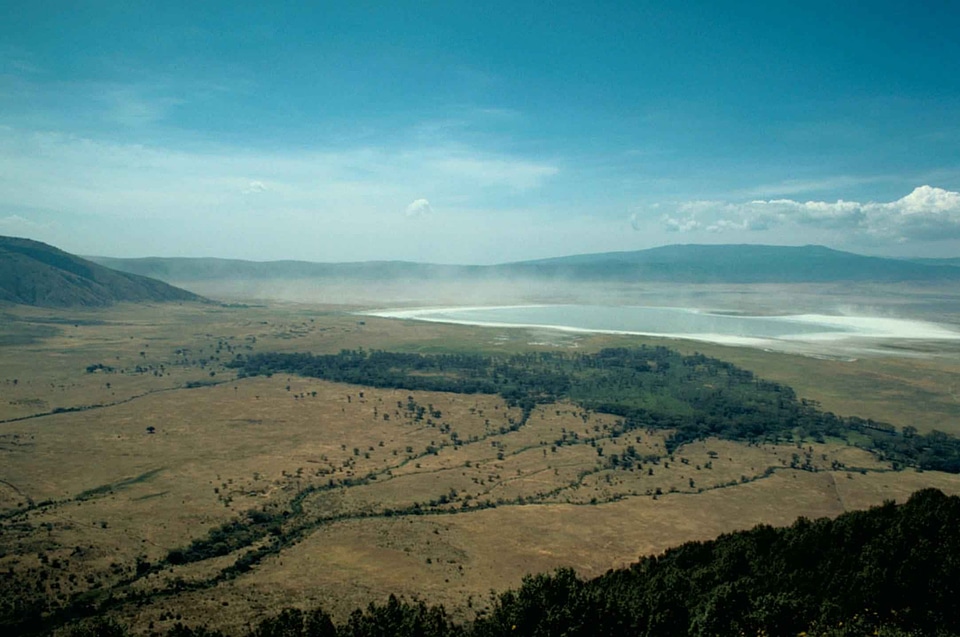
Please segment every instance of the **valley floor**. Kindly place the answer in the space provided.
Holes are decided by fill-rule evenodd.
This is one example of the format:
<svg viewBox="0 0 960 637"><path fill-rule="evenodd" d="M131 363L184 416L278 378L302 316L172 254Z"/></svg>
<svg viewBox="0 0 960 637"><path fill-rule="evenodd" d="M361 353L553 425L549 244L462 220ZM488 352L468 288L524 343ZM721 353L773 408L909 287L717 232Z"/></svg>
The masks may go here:
<svg viewBox="0 0 960 637"><path fill-rule="evenodd" d="M188 306L118 307L96 313L16 310L5 323L0 372L4 400L0 408L0 567L6 620L28 611L79 613L92 600L142 633L171 626L176 620L237 630L283 606L323 606L339 617L392 593L442 603L458 617L470 617L488 604L490 591L517 586L524 575L568 566L589 577L683 542L762 524L788 525L798 516L829 517L892 499L901 501L927 485L960 495L960 476L930 471L897 470L867 451L836 441L770 444L707 439L666 452L667 430L616 431L616 418L563 402L537 405L527 417L498 396L372 388L282 374L240 379L223 365L238 354L265 351L333 351L356 347L425 351L551 351L576 344L577 351L640 341L589 336L565 337L548 345L527 331L412 324L373 318L363 321L336 308L289 306L227 308ZM901 427L913 411L937 417L937 401L918 406L896 388L928 391L945 405L939 419L952 427L948 387L939 386L936 374L949 375L947 363L906 361L889 365L875 383ZM756 370L805 375L810 389L799 394L827 402L837 377L851 384L880 368L876 361L851 364L724 348ZM905 370L929 372L911 378Z"/></svg>

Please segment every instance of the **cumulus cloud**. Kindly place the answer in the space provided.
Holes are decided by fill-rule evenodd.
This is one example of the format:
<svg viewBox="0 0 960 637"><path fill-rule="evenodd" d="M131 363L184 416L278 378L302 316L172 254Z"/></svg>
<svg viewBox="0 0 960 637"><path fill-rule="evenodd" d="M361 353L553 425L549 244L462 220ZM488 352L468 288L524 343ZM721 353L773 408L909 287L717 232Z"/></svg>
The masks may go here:
<svg viewBox="0 0 960 637"><path fill-rule="evenodd" d="M688 232L702 228L702 224L692 217L682 217L676 218L665 215L661 218L668 232Z"/></svg>
<svg viewBox="0 0 960 637"><path fill-rule="evenodd" d="M782 226L793 225L832 230L843 230L878 239L898 241L952 239L960 239L960 193L926 185L916 188L906 196L892 202L820 201L797 201L789 199L757 200L739 203L711 201L697 201L681 203L671 212L660 217L665 230L675 232L688 232L702 230L717 233L729 231L764 231Z"/></svg>
<svg viewBox="0 0 960 637"><path fill-rule="evenodd" d="M960 193L922 185L908 195L897 201L881 206L882 211L894 220L901 236L906 239L916 239L927 240L960 238Z"/></svg>
<svg viewBox="0 0 960 637"><path fill-rule="evenodd" d="M433 210L428 200L423 198L415 200L408 205L405 212L407 217L421 217L427 215L432 214Z"/></svg>
<svg viewBox="0 0 960 637"><path fill-rule="evenodd" d="M243 194L251 194L265 192L267 189L264 183L256 180L252 180L242 191Z"/></svg>

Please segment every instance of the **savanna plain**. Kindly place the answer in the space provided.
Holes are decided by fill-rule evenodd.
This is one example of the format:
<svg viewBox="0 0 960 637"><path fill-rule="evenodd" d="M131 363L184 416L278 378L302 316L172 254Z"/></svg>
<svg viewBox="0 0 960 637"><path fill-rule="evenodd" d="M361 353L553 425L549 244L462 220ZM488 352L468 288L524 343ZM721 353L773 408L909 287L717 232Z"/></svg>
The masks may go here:
<svg viewBox="0 0 960 637"><path fill-rule="evenodd" d="M904 499L925 486L960 495L960 475L926 468L870 445L872 432L891 429L928 437L934 430L960 436L960 351L957 344L901 340L843 356L782 352L649 337L435 324L358 315L378 304L358 296L347 306L308 302L123 304L101 309L2 308L0 337L0 612L7 623L26 616L42 617L51 631L94 612L112 616L142 635L165 630L176 622L238 632L284 607L323 608L339 618L391 594L443 605L453 617L471 618L488 608L491 592L518 586L525 575L569 567L588 578L690 540L703 540L761 523L782 525ZM364 357L382 351L426 357L457 356L518 366L521 359L584 382L580 369L565 371L564 357L588 357L625 348L653 378L671 366L692 371L661 382L694 384L701 393L731 377L765 395L789 386L804 409L863 419L844 437L799 429L746 436L678 436L667 420L637 422L636 412L688 416L692 408L660 385L618 389L634 415L603 409L594 389L516 395L505 392L432 390L461 372L408 361L392 369L424 383L356 382L299 374L277 364L245 365L258 356L304 353ZM960 324L960 296L948 289L903 289L889 284L853 290L823 287L703 286L689 289L683 303L770 313L844 304L948 324ZM652 305L683 304L666 289L649 288L643 301ZM614 300L637 291L593 290ZM493 383L509 372L493 370Z"/></svg>

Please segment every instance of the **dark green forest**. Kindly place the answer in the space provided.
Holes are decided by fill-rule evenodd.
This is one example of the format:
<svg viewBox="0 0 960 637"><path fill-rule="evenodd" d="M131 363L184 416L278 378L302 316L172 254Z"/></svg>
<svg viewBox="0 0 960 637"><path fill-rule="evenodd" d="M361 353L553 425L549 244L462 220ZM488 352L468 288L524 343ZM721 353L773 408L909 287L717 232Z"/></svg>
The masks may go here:
<svg viewBox="0 0 960 637"><path fill-rule="evenodd" d="M675 431L667 440L669 454L685 443L709 437L755 442L841 439L869 450L900 468L906 467L960 473L960 440L938 431L920 435L912 426L899 431L889 424L853 417L843 417L821 410L815 402L799 399L791 388L756 377L752 372L701 354L685 355L663 347L609 348L593 354L533 353L499 356L468 354L425 354L351 350L329 355L263 353L239 357L227 365L238 370L240 377L284 373L381 388L495 394L528 413L536 405L567 399L585 409L621 416L625 429L667 429Z"/></svg>
<svg viewBox="0 0 960 637"><path fill-rule="evenodd" d="M889 502L869 510L846 513L835 519L799 519L790 527L778 528L762 525L704 542L691 542L587 581L567 569L525 578L520 588L495 595L489 610L470 623L453 621L442 607L390 597L386 602L355 611L346 621L337 624L321 608L307 612L288 608L246 633L251 637L416 637L451 636L474 637L524 636L657 635L955 635L960 633L960 605L956 604L960 581L960 498L927 488L900 505ZM74 637L127 634L123 626L96 619L71 631ZM178 625L165 634L171 637L213 637L221 633L202 628Z"/></svg>

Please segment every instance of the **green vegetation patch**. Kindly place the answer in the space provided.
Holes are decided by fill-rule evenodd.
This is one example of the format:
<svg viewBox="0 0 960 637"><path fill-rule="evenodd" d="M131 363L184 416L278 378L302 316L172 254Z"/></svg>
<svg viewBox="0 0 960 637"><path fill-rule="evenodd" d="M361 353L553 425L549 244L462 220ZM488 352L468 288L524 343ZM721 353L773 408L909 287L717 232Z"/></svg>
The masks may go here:
<svg viewBox="0 0 960 637"><path fill-rule="evenodd" d="M145 482L161 472L164 468L158 468L133 477L85 490L73 497L75 501L82 501L108 494L139 483Z"/></svg>
<svg viewBox="0 0 960 637"><path fill-rule="evenodd" d="M423 354L349 350L330 355L263 353L238 358L227 365L237 369L240 377L286 373L374 387L432 391L497 394L528 413L533 406L568 399L586 409L623 417L623 429L668 429L674 432L667 441L668 454L685 443L712 437L751 442L761 441L845 439L899 465L960 474L960 440L936 430L923 436L910 426L899 432L891 425L854 417L842 417L820 410L815 403L798 399L791 387L758 378L751 372L703 354L683 355L667 348L642 346L637 348L609 348L589 355L548 352L495 356L472 354Z"/></svg>

